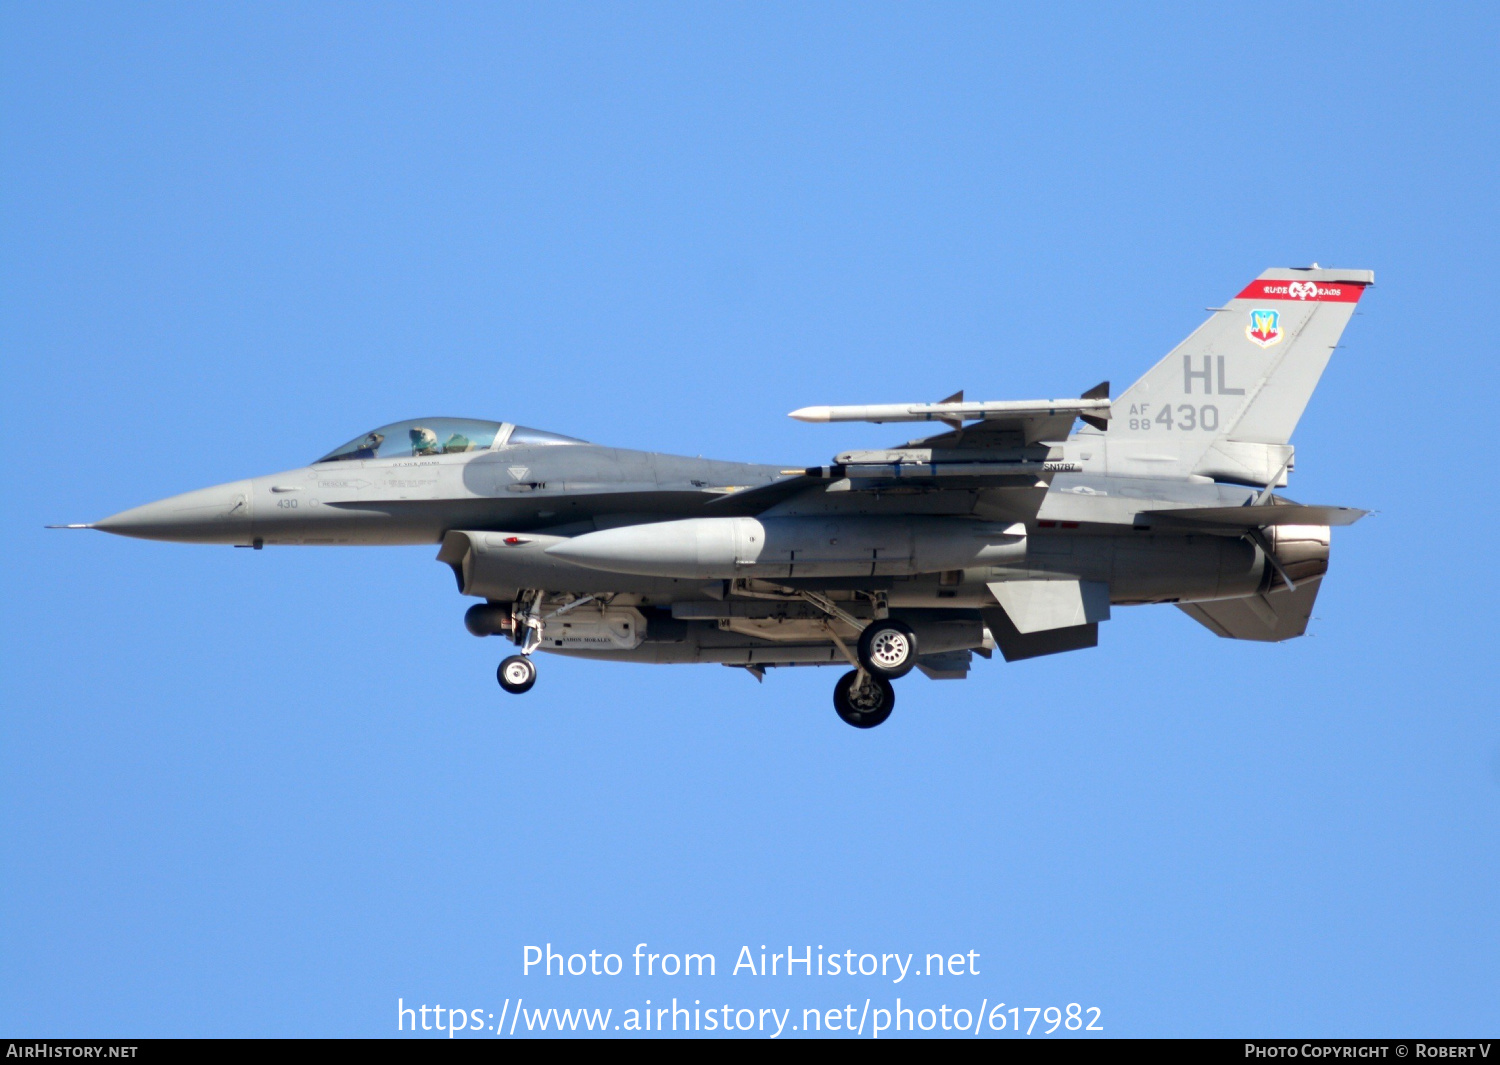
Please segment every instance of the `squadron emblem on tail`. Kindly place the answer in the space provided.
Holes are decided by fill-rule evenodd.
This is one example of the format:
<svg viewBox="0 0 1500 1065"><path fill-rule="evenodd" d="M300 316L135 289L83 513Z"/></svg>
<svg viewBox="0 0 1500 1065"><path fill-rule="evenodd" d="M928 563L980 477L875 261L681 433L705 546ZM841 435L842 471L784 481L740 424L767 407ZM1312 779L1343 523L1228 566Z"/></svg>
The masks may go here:
<svg viewBox="0 0 1500 1065"><path fill-rule="evenodd" d="M1280 342L1284 335L1279 323L1280 314L1274 310L1251 310L1250 315L1250 322L1245 331L1249 340L1263 348L1267 348Z"/></svg>

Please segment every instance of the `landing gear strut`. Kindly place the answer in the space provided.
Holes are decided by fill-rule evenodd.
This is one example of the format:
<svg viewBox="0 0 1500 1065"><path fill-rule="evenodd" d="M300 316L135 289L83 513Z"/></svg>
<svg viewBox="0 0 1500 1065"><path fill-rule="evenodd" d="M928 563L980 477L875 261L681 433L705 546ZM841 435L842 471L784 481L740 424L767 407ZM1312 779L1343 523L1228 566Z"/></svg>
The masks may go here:
<svg viewBox="0 0 1500 1065"><path fill-rule="evenodd" d="M872 728L884 722L890 715L894 705L895 693L890 681L884 677L860 669L848 672L837 682L834 692L834 706L841 719L856 728Z"/></svg>
<svg viewBox="0 0 1500 1065"><path fill-rule="evenodd" d="M522 694L530 690L536 682L537 669L530 657L543 640L546 618L539 614L544 592L535 591L522 594L513 608L512 616L509 628L513 642L520 646L520 653L508 657L501 662L497 670L497 680L502 689L511 694Z"/></svg>
<svg viewBox="0 0 1500 1065"><path fill-rule="evenodd" d="M512 655L501 662L497 671L497 678L500 685L506 692L513 694L521 694L531 689L535 682L537 673L536 667L529 657L522 655Z"/></svg>

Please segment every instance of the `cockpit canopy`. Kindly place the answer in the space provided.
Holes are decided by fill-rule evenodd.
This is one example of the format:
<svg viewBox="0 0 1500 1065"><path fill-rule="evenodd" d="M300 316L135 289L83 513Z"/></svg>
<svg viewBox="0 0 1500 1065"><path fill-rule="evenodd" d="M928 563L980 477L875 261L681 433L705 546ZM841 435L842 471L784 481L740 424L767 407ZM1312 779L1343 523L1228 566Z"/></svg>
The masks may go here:
<svg viewBox="0 0 1500 1065"><path fill-rule="evenodd" d="M508 446L534 446L585 443L578 439L507 423L457 418L438 417L393 423L368 432L325 455L317 462L329 462L360 459L420 457L479 451Z"/></svg>

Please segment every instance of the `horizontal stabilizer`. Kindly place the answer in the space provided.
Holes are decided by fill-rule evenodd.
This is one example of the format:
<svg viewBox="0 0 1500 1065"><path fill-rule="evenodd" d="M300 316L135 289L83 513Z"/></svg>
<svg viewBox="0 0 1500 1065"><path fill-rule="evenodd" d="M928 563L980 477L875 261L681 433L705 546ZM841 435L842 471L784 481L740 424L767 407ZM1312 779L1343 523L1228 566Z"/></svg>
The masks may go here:
<svg viewBox="0 0 1500 1065"><path fill-rule="evenodd" d="M1226 531L1235 531L1281 525L1349 526L1370 512L1358 508L1296 504L1264 506L1212 507L1147 511L1141 513L1154 525L1218 527Z"/></svg>
<svg viewBox="0 0 1500 1065"><path fill-rule="evenodd" d="M1221 637L1262 642L1278 642L1302 636L1305 632L1321 582L1321 577L1298 582L1295 592L1279 585L1272 591L1247 597L1196 603L1178 603L1178 608Z"/></svg>

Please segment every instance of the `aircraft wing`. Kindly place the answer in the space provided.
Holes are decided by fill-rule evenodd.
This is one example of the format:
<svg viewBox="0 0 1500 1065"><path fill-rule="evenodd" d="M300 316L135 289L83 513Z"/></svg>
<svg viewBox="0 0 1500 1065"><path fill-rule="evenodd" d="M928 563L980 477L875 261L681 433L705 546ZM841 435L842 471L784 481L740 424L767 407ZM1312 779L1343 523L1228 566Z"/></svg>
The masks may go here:
<svg viewBox="0 0 1500 1065"><path fill-rule="evenodd" d="M951 428L948 432L885 449L842 452L830 466L808 468L807 476L824 482L828 492L869 492L888 501L902 493L922 501L920 506L931 511L933 493L968 496L964 510L995 520L1026 521L1035 518L1055 474L1073 467L1064 460L1062 444L1078 419L1103 430L1110 419L1109 383L1104 381L1075 399L968 402L961 391L937 403L805 407L791 413L789 417L808 422L942 422Z"/></svg>
<svg viewBox="0 0 1500 1065"><path fill-rule="evenodd" d="M712 499L704 504L704 516L759 516L806 493L841 492L889 493L894 491L963 493L968 501L962 509L979 513L993 520L1022 521L1033 519L1045 496L1050 473L1044 474L1042 462L946 464L859 461L825 467L815 467L768 484L745 488Z"/></svg>

